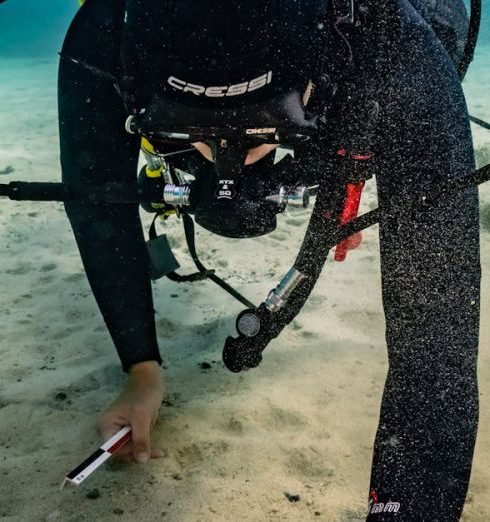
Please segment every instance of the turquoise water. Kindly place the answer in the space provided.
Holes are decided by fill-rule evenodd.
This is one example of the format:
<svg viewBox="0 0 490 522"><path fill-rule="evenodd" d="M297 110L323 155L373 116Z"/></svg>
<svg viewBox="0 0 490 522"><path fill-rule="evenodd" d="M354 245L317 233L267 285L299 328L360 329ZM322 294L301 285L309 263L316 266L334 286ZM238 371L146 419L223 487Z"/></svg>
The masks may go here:
<svg viewBox="0 0 490 522"><path fill-rule="evenodd" d="M4 4L0 4L0 56L19 56L52 55L58 51L65 31L78 7L78 0L6 0ZM480 42L490 44L490 0L482 0L483 7ZM466 0L465 4L469 5L469 1Z"/></svg>
<svg viewBox="0 0 490 522"><path fill-rule="evenodd" d="M8 0L0 6L0 57L44 57L55 56L60 49L65 32L78 7L77 0Z"/></svg>

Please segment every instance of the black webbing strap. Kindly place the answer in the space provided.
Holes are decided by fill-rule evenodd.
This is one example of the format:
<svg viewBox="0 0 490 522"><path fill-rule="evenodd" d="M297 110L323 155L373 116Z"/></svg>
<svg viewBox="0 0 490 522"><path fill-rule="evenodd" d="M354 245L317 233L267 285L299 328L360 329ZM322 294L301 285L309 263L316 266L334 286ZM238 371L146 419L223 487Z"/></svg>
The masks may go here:
<svg viewBox="0 0 490 522"><path fill-rule="evenodd" d="M182 275L174 271L172 271L164 275L174 282L191 282L203 280L207 277L204 273L198 272L190 274ZM157 219L161 214L157 212L150 226L149 233L149 237L150 241L155 240L157 237L156 227L155 224Z"/></svg>
<svg viewBox="0 0 490 522"><path fill-rule="evenodd" d="M194 273L185 275L181 275L174 271L175 272L170 272L165 276L169 279L175 282L190 282L201 281L206 279L206 275L199 272Z"/></svg>
<svg viewBox="0 0 490 522"><path fill-rule="evenodd" d="M206 268L199 259L195 245L195 229L193 219L186 213L181 213L185 235L190 254L198 271L192 274L182 275L174 271L165 275L174 282L190 282L199 281L207 278L211 280L240 302L249 308L256 309L255 305L219 277L215 275L214 270ZM156 239L157 235L155 223L159 215L157 212L150 226L149 233L150 240Z"/></svg>
<svg viewBox="0 0 490 522"><path fill-rule="evenodd" d="M152 240L156 239L157 236L155 223L156 223L157 218L161 215L157 212L154 217L150 226L149 231L149 239Z"/></svg>
<svg viewBox="0 0 490 522"><path fill-rule="evenodd" d="M446 194L452 193L476 187L481 184L490 180L490 163L468 175L448 181L438 190L428 194L416 195L404 206L404 211L410 211L433 204L442 198ZM364 214L352 221L340 226L339 227L333 240L333 244L335 244L379 222L381 215L381 210L379 207Z"/></svg>
<svg viewBox="0 0 490 522"><path fill-rule="evenodd" d="M470 121L488 130L490 130L490 123L487 122L479 118L469 115L469 117Z"/></svg>
<svg viewBox="0 0 490 522"><path fill-rule="evenodd" d="M223 280L219 277L215 275L214 270L207 269L201 262L198 257L195 246L195 229L193 220L188 214L182 213L183 224L186 238L190 254L199 272L215 283L240 302L249 308L255 309L256 307L252 302L247 299Z"/></svg>
<svg viewBox="0 0 490 522"><path fill-rule="evenodd" d="M470 0L470 21L468 29L468 34L463 55L457 68L458 75L461 81L463 80L469 67L469 66L473 59L475 50L477 44L481 21L481 0Z"/></svg>

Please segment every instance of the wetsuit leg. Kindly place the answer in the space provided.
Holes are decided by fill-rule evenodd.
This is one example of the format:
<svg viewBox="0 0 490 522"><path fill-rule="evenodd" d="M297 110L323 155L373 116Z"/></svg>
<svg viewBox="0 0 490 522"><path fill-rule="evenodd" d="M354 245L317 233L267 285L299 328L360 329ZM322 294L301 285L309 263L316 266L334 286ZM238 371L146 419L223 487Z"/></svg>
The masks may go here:
<svg viewBox="0 0 490 522"><path fill-rule="evenodd" d="M89 281L125 370L135 363L147 360L161 361L157 345L147 253L137 205L113 205L109 206L72 203L66 203L66 210L72 225ZM126 113L111 81L97 75L67 60L61 60L59 74L59 111L62 173L64 183L102 184L109 182L136 183L139 141L124 131ZM63 47L63 54L81 60L115 75L118 67L118 28L123 16L122 3L118 0L100 2L89 2L83 6L72 23Z"/></svg>
<svg viewBox="0 0 490 522"><path fill-rule="evenodd" d="M469 480L477 426L478 402L476 366L479 322L479 235L477 190L444 196L436 207L410 212L401 211L403 203L414 194L432 190L447 179L466 175L474 169L473 151L464 97L453 66L434 34L406 2L400 1L401 33L393 49L391 67L379 91L384 100L384 116L377 179L380 207L384 209L380 225L382 292L385 313L389 368L382 401L380 420L375 443L368 520L438 521L449 522L458 520L463 507Z"/></svg>

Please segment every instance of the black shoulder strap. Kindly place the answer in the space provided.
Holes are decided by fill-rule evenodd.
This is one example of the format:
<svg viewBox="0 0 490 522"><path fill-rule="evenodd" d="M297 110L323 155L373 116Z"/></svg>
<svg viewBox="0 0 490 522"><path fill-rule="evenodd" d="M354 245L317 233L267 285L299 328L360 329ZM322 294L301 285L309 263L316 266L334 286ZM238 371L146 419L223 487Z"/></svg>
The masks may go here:
<svg viewBox="0 0 490 522"><path fill-rule="evenodd" d="M199 259L196 249L195 242L195 229L192 217L183 211L181 215L183 223L185 235L190 254L198 271L194 273L183 275L174 271L164 274L171 280L175 282L193 282L202 280L208 278L223 289L233 297L250 309L255 309L255 305L243 296L222 279L216 275L214 270L206 268ZM158 215L156 213L149 230L149 236L150 240L155 240L157 236L155 224Z"/></svg>
<svg viewBox="0 0 490 522"><path fill-rule="evenodd" d="M185 234L190 254L197 268L201 274L208 278L219 286L240 302L249 308L255 309L255 305L234 289L219 277L215 275L214 270L207 269L199 260L195 246L195 242L194 223L190 215L186 213L182 213L182 217L183 221Z"/></svg>

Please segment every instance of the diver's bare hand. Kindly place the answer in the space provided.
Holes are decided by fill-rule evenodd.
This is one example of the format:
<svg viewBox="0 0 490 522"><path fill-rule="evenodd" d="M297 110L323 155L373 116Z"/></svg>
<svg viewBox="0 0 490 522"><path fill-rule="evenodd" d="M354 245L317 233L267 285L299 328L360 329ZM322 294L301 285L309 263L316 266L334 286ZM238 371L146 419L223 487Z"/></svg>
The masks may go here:
<svg viewBox="0 0 490 522"><path fill-rule="evenodd" d="M125 455L131 457L138 462L145 462L152 458L158 458L163 456L163 450L151 447L150 432L157 419L164 392L163 380L160 368L155 361L146 361L135 365L131 367L126 383L120 394L113 404L102 415L99 421L99 429L104 439L111 437L124 426L132 426L132 440L127 446L120 449L117 455Z"/></svg>

